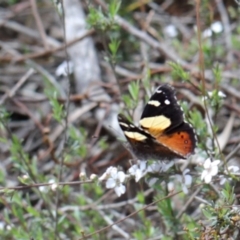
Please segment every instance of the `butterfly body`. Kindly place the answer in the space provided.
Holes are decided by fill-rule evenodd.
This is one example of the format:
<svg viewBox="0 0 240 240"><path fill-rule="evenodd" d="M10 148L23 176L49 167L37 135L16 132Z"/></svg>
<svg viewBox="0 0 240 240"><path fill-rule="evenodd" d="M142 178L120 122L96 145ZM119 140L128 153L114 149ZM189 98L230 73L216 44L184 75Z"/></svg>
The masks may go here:
<svg viewBox="0 0 240 240"><path fill-rule="evenodd" d="M134 125L126 119L123 115L119 114L118 117L119 124L123 132L129 143L129 149L138 159L145 160L149 159L160 160L170 160L176 158L186 158L193 153L196 145L196 140L194 131L191 125L184 121L183 112L177 101L174 90L169 84L163 84L165 85L159 86L146 105L144 109L139 123L139 127Z"/></svg>

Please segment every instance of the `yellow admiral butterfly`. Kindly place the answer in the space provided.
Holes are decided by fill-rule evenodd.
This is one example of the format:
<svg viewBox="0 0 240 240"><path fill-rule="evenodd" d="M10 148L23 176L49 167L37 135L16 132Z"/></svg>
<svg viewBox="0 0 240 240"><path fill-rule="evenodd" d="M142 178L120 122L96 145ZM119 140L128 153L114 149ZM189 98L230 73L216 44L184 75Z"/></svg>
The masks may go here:
<svg viewBox="0 0 240 240"><path fill-rule="evenodd" d="M174 158L186 158L193 153L196 145L196 139L194 131L191 125L184 121L183 111L177 101L174 88L168 84L165 84L158 87L144 108L138 127L129 122L123 115L119 114L118 119L119 124L125 136L130 144L130 151L138 158L142 160L152 159L159 160L170 160Z"/></svg>

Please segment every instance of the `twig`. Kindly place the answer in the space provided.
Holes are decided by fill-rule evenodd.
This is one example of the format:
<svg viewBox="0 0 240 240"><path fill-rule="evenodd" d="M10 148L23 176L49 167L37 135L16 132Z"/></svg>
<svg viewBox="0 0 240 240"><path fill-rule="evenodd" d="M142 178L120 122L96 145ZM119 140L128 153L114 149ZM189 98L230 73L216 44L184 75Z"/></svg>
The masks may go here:
<svg viewBox="0 0 240 240"><path fill-rule="evenodd" d="M47 38L42 22L38 12L36 4L36 0L30 0L31 5L33 14L34 17L40 34L43 44L45 49L47 50L49 47L47 40Z"/></svg>
<svg viewBox="0 0 240 240"><path fill-rule="evenodd" d="M67 186L75 185L79 185L89 183L93 183L93 181L91 180L85 180L87 181L82 181L66 182L50 183L36 183L22 186L10 187L0 187L0 191L13 190L23 190L27 189L40 187L45 186L52 186L54 184L58 184L56 185L62 186L69 185Z"/></svg>
<svg viewBox="0 0 240 240"><path fill-rule="evenodd" d="M77 109L72 113L68 116L68 122L71 123L73 122L85 113L89 111L97 106L97 103L88 103L90 104L86 104L82 107L83 108ZM65 121L64 121L54 129L52 133L49 137L49 138L53 143L57 138L62 132L66 126L65 125Z"/></svg>
<svg viewBox="0 0 240 240"><path fill-rule="evenodd" d="M20 102L15 100L16 99L12 99L12 100L16 106L17 106L21 109L32 119L36 126L38 126L38 127L42 133L43 135L45 130L44 126L35 118L35 117L24 104Z"/></svg>
<svg viewBox="0 0 240 240"><path fill-rule="evenodd" d="M240 149L240 144L238 144L237 147L228 154L225 159L226 159L227 163L230 159L231 161L231 159Z"/></svg>
<svg viewBox="0 0 240 240"><path fill-rule="evenodd" d="M186 211L187 208L192 202L199 192L201 191L202 187L200 186L190 197L183 207L182 207L181 211L177 214L176 219L177 219L181 218L182 214Z"/></svg>
<svg viewBox="0 0 240 240"><path fill-rule="evenodd" d="M16 22L12 21L5 21L7 20L0 19L0 26L4 26L5 27L13 30L17 32L19 32L35 39L39 41L40 38L39 33L31 29ZM60 45L60 43L56 40L55 39L48 36L47 35L47 39L46 39L48 43L49 44L56 47Z"/></svg>
<svg viewBox="0 0 240 240"><path fill-rule="evenodd" d="M8 97L12 98L15 94L18 89L29 79L29 77L35 73L35 70L31 68L31 69L28 70L23 77L19 79L19 80L9 92L4 94L0 100L0 105L2 105L5 101L7 98Z"/></svg>
<svg viewBox="0 0 240 240"><path fill-rule="evenodd" d="M227 61L228 63L232 63L233 62L232 45L232 39L230 23L228 18L228 14L225 6L224 5L222 0L215 0L215 1L217 5L218 10L220 14L223 25L224 32L225 34L224 38L226 43L227 51Z"/></svg>
<svg viewBox="0 0 240 240"><path fill-rule="evenodd" d="M47 55L49 55L62 50L65 48L69 47L80 41L85 38L91 35L96 31L92 29L89 30L85 33L75 39L71 40L68 42L61 45L60 46L45 50L40 52L25 54L25 55L14 58L10 57L1 57L0 60L7 61L22 62L28 59L39 58L39 57L43 57Z"/></svg>
<svg viewBox="0 0 240 240"><path fill-rule="evenodd" d="M88 205L84 206L66 206L61 208L60 210L64 212L71 210L72 211L79 211L79 210L83 211L95 209L100 210L114 209L122 207L129 205L131 205L135 204L138 200L138 199L136 196L135 198L120 202L116 203L110 204L109 203L105 205L99 205L97 204L101 201L97 201ZM143 194L145 197L152 193L155 190L151 189L147 189Z"/></svg>
<svg viewBox="0 0 240 240"><path fill-rule="evenodd" d="M27 64L34 68L34 69L48 79L49 82L56 88L59 93L60 93L61 97L66 98L66 95L63 89L62 88L62 87L55 78L52 74L51 74L45 69L41 66L35 62L30 60L26 60Z"/></svg>
<svg viewBox="0 0 240 240"><path fill-rule="evenodd" d="M121 229L121 228L114 224L114 223L106 214L105 215L103 211L99 210L98 211L99 213L107 223L107 224L112 225L112 229L119 233L122 236L126 239L129 239L130 235L126 232Z"/></svg>

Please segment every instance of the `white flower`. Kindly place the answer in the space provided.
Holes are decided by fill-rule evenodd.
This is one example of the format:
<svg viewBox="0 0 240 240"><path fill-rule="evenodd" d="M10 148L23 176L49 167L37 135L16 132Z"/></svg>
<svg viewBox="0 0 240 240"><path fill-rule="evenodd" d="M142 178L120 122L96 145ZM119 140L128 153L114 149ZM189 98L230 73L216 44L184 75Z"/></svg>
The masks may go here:
<svg viewBox="0 0 240 240"><path fill-rule="evenodd" d="M86 174L85 172L80 172L79 177L82 181L85 181L87 179Z"/></svg>
<svg viewBox="0 0 240 240"><path fill-rule="evenodd" d="M25 180L29 179L29 175L27 174L25 174L21 177Z"/></svg>
<svg viewBox="0 0 240 240"><path fill-rule="evenodd" d="M239 167L237 166L228 166L227 170L224 171L225 174L231 173L230 174L236 175L237 172L239 172Z"/></svg>
<svg viewBox="0 0 240 240"><path fill-rule="evenodd" d="M95 174L91 174L90 176L90 180L91 180L95 181L93 180L97 179L97 175Z"/></svg>
<svg viewBox="0 0 240 240"><path fill-rule="evenodd" d="M39 191L44 192L46 192L46 187L44 186L39 186Z"/></svg>
<svg viewBox="0 0 240 240"><path fill-rule="evenodd" d="M192 176L187 174L190 170L189 169L185 169L182 173L182 175L177 174L175 177L181 184L183 192L186 194L188 193L188 188L192 183Z"/></svg>
<svg viewBox="0 0 240 240"><path fill-rule="evenodd" d="M115 192L118 196L120 196L125 193L126 189L126 187L122 184L124 181L126 176L124 172L120 171L115 167L109 167L107 170L100 178L101 182L103 180L107 180L106 183L106 188L110 189L113 188Z"/></svg>
<svg viewBox="0 0 240 240"><path fill-rule="evenodd" d="M138 161L137 164L132 165L129 169L128 171L130 175L135 176L135 181L138 182L145 174L146 176L147 170L147 166L146 161Z"/></svg>
<svg viewBox="0 0 240 240"><path fill-rule="evenodd" d="M174 187L174 183L173 182L169 182L167 185L167 187L169 192L173 192L175 188Z"/></svg>
<svg viewBox="0 0 240 240"><path fill-rule="evenodd" d="M154 164L149 165L147 171L151 173L165 172L174 165L174 161L169 161L168 163L159 161L157 162L152 163Z"/></svg>
<svg viewBox="0 0 240 240"><path fill-rule="evenodd" d="M222 91L218 91L218 97L223 98L227 97L226 96ZM211 98L213 96L213 92L211 91L209 91L208 94Z"/></svg>
<svg viewBox="0 0 240 240"><path fill-rule="evenodd" d="M213 176L217 175L218 171L218 166L220 162L220 160L216 160L212 162L210 158L208 158L204 163L203 165L204 169L201 175L201 180L204 180L205 182L206 183L210 183Z"/></svg>
<svg viewBox="0 0 240 240"><path fill-rule="evenodd" d="M114 171L112 172L117 171L117 168L115 167L110 167L106 170L107 171L103 173L103 174L99 179L100 182L106 180L111 176L111 172Z"/></svg>
<svg viewBox="0 0 240 240"><path fill-rule="evenodd" d="M222 22L218 21L217 21L211 24L211 30L216 33L219 33L223 31L223 26Z"/></svg>
<svg viewBox="0 0 240 240"><path fill-rule="evenodd" d="M230 181L233 179L229 177L224 176L227 175L230 175L228 174L235 175L239 175L239 167L237 166L228 166L227 169L224 170L224 173L225 175L222 175L220 177L221 181L220 179L220 185L223 185L227 180Z"/></svg>
<svg viewBox="0 0 240 240"><path fill-rule="evenodd" d="M164 32L167 36L172 37L172 38L177 36L178 32L175 26L173 25L169 25L164 28Z"/></svg>
<svg viewBox="0 0 240 240"><path fill-rule="evenodd" d="M74 63L65 61L61 63L57 68L55 72L55 75L58 77L63 76L67 76L68 74L68 70L70 75L73 71L73 64Z"/></svg>
<svg viewBox="0 0 240 240"><path fill-rule="evenodd" d="M170 161L166 163L166 162L161 161L157 161L153 163L147 167L147 172L150 173L156 173L165 172L174 165L174 161ZM149 186L153 186L159 179L160 178L153 177L148 180L148 184Z"/></svg>
<svg viewBox="0 0 240 240"><path fill-rule="evenodd" d="M55 191L57 189L58 185L57 183L53 183L51 186L52 191Z"/></svg>

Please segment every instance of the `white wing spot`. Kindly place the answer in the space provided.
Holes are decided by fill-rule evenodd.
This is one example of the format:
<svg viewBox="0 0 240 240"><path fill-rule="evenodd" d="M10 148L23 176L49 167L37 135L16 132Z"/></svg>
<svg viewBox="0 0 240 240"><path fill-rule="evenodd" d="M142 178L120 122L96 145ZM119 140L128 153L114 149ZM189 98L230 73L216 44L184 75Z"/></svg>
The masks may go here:
<svg viewBox="0 0 240 240"><path fill-rule="evenodd" d="M167 105L171 104L169 103L171 102L167 99L163 102Z"/></svg>
<svg viewBox="0 0 240 240"><path fill-rule="evenodd" d="M129 125L123 122L119 122L119 124L127 128L129 127Z"/></svg>
<svg viewBox="0 0 240 240"><path fill-rule="evenodd" d="M131 129L132 128L134 128L136 127L132 124L130 124Z"/></svg>
<svg viewBox="0 0 240 240"><path fill-rule="evenodd" d="M155 100L151 100L147 103L150 105L152 105L156 107L160 106L162 104L158 101Z"/></svg>
<svg viewBox="0 0 240 240"><path fill-rule="evenodd" d="M162 93L162 90L158 90L155 92L159 93Z"/></svg>
<svg viewBox="0 0 240 240"><path fill-rule="evenodd" d="M142 141L146 139L147 139L147 137L137 132L124 131L124 133L127 137L135 140L136 141Z"/></svg>

